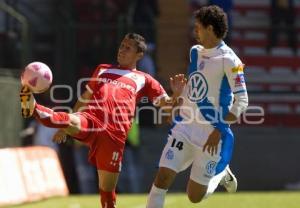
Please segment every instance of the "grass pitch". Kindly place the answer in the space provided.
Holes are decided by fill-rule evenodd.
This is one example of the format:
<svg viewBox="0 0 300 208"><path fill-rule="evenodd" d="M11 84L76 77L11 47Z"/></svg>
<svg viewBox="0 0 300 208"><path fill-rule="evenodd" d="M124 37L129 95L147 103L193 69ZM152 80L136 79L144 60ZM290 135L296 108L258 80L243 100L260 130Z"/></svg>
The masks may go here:
<svg viewBox="0 0 300 208"><path fill-rule="evenodd" d="M168 194L166 199L165 208L229 208L300 208L300 192L241 192L236 194L216 193L208 199L203 201L199 204L194 204L190 203L186 195L182 193L178 194ZM9 207L20 208L100 208L99 199L98 195L85 196L73 195L65 198L54 198L44 201L23 205L13 206ZM117 206L119 208L145 208L145 206L147 195L119 195Z"/></svg>

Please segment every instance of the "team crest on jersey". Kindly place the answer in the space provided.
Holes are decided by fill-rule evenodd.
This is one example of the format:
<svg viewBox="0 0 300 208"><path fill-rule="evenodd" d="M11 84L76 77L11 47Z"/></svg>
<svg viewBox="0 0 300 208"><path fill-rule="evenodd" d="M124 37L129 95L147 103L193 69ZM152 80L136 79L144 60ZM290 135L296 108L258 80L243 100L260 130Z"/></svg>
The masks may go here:
<svg viewBox="0 0 300 208"><path fill-rule="evenodd" d="M206 170L208 175L213 175L215 171L217 163L214 161L209 161L206 166Z"/></svg>
<svg viewBox="0 0 300 208"><path fill-rule="evenodd" d="M134 74L130 77L134 80L137 80L138 78L136 74Z"/></svg>
<svg viewBox="0 0 300 208"><path fill-rule="evenodd" d="M202 73L201 73L197 71L190 75L188 83L188 99L193 102L198 102L203 100L207 95L208 89L208 85L206 80Z"/></svg>
<svg viewBox="0 0 300 208"><path fill-rule="evenodd" d="M165 155L166 159L171 160L175 159L174 158L174 153L170 148L166 153Z"/></svg>

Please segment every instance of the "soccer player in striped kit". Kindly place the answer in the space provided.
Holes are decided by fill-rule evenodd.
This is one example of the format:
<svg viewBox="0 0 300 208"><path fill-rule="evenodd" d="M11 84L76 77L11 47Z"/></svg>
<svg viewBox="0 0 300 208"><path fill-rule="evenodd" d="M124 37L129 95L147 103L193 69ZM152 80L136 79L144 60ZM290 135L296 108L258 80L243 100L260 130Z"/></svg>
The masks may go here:
<svg viewBox="0 0 300 208"><path fill-rule="evenodd" d="M227 19L226 15L222 9L216 6L209 6L200 8L195 14L195 23L194 27L195 37L199 44L192 47L190 51L190 62L188 72L188 81L182 95L183 103L179 109L179 116L176 117L174 124L169 133L168 141L162 153L159 165L159 169L148 197L147 208L163 208L166 192L173 182L177 173L182 171L192 165L190 176L187 186L187 193L191 202L196 203L200 202L204 197L213 193L219 183L225 187L228 192L235 192L237 188L237 180L230 170L228 165L231 159L234 141L234 137L229 124L235 122L248 105L248 99L243 70L243 65L241 61L232 50L227 46L223 40L227 32Z"/></svg>

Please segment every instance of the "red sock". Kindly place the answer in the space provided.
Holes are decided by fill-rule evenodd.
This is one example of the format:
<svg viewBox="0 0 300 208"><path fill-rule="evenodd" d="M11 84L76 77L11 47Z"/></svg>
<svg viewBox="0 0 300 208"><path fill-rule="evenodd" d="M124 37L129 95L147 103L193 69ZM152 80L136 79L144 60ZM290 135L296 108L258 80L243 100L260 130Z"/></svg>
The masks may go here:
<svg viewBox="0 0 300 208"><path fill-rule="evenodd" d="M34 114L33 114L36 119L45 126L55 128L66 128L69 126L70 120L68 113L62 112L54 112L53 110L38 104L36 104L34 112Z"/></svg>
<svg viewBox="0 0 300 208"><path fill-rule="evenodd" d="M100 192L101 202L102 208L116 208L116 196L115 191L109 192L102 191L100 188Z"/></svg>

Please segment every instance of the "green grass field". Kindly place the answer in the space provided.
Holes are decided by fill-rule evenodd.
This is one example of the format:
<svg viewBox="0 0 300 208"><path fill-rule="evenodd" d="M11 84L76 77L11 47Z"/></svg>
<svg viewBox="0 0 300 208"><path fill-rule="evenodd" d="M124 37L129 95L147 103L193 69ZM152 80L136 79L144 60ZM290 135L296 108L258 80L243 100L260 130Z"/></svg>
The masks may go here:
<svg viewBox="0 0 300 208"><path fill-rule="evenodd" d="M193 204L189 202L185 194L168 194L166 201L165 208L213 208L300 208L300 192L242 192L234 194L217 193L199 204ZM78 196L74 195L66 198L53 198L45 201L16 206L11 206L17 208L99 208L99 197L95 195L89 196ZM119 208L144 208L146 201L146 195L119 195L117 206Z"/></svg>

